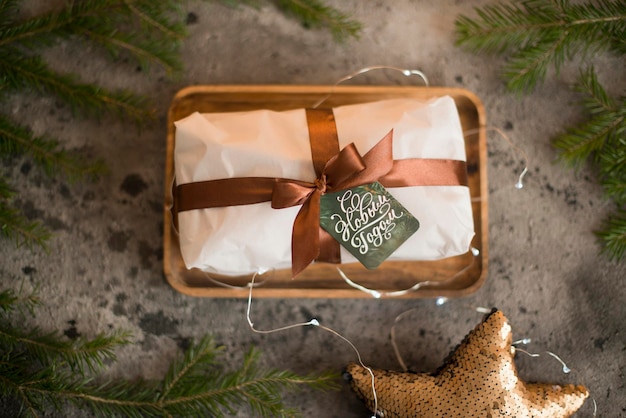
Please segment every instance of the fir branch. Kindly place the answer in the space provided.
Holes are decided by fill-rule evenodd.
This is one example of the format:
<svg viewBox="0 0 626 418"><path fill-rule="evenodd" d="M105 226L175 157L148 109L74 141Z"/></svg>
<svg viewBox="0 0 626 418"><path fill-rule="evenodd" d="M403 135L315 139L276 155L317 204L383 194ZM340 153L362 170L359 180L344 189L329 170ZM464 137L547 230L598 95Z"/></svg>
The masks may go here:
<svg viewBox="0 0 626 418"><path fill-rule="evenodd" d="M337 40L343 40L348 37L358 37L362 27L361 23L351 18L346 14L317 0L276 0L279 7L283 10L299 18L305 27L323 27L328 28Z"/></svg>
<svg viewBox="0 0 626 418"><path fill-rule="evenodd" d="M617 27L606 30L606 37L610 39L609 48L611 50L618 55L626 55L626 24L624 27L620 28Z"/></svg>
<svg viewBox="0 0 626 418"><path fill-rule="evenodd" d="M521 92L529 90L545 79L547 69L551 64L558 74L562 64L575 51L584 57L590 53L613 46L620 46L615 37L626 32L626 3L619 1L601 0L595 4L589 3L572 5L569 1L552 2L548 0L527 0L515 5L504 3L477 9L478 18L474 19L461 15L456 22L457 45L464 46L470 50L501 54L507 52L512 55L512 63L505 68L504 77L509 80L508 85L510 89Z"/></svg>
<svg viewBox="0 0 626 418"><path fill-rule="evenodd" d="M158 401L164 411L174 416L207 415L219 417L223 416L222 408L234 413L233 405L246 404L259 416L288 416L291 411L283 406L280 395L282 390L292 390L304 384L317 389L329 389L334 387L335 375L302 376L286 371L269 370L265 371L258 368L258 351L252 350L245 356L243 367L231 372L223 372L213 367L217 348L210 338L205 338L194 348L190 349L193 353L187 354L183 363L190 362L189 368L174 364L164 382L164 389ZM171 379L176 375L178 379Z"/></svg>
<svg viewBox="0 0 626 418"><path fill-rule="evenodd" d="M106 11L112 11L120 0L85 0L85 1L73 1L57 12L51 12L22 21L16 21L15 13L4 13L0 15L5 22L10 22L0 32L0 46L19 45L29 49L35 46L48 45L57 38L69 36L73 33L73 29L93 23L93 19L99 16L104 19L111 14Z"/></svg>
<svg viewBox="0 0 626 418"><path fill-rule="evenodd" d="M622 123L615 135L606 147L598 155L596 160L600 169L600 174L604 177L624 178L626 181L626 136L624 135L626 130L626 123L623 122L626 117L626 102L621 113Z"/></svg>
<svg viewBox="0 0 626 418"><path fill-rule="evenodd" d="M125 33L115 29L108 31L99 31L93 28L83 28L80 33L90 40L102 46L114 56L118 56L120 52L125 51L135 58L142 67L147 68L151 62L164 68L169 75L173 75L182 69L182 64L178 58L178 45L173 42L164 43L162 39L142 39L137 32Z"/></svg>
<svg viewBox="0 0 626 418"><path fill-rule="evenodd" d="M153 110L145 98L124 91L118 92L110 92L91 84L84 84L76 82L73 76L60 75L50 69L39 56L28 57L11 48L0 49L0 73L7 87L18 90L25 87L32 88L41 93L55 95L71 105L73 110L97 116L101 112L108 112L120 117L127 117L138 122L154 116Z"/></svg>
<svg viewBox="0 0 626 418"><path fill-rule="evenodd" d="M622 209L605 222L603 229L596 233L603 247L601 251L611 259L616 260L622 260L626 254L626 210Z"/></svg>
<svg viewBox="0 0 626 418"><path fill-rule="evenodd" d="M130 56L143 67L154 65L160 66L170 75L178 73L182 67L179 57L180 40L186 35L186 28L181 18L183 10L178 0L71 0L60 9L27 19L19 19L17 0L0 0L0 94L30 89L42 94L54 94L72 107L73 111L96 117L105 113L139 122L148 118L154 118L154 106L144 97L125 91L108 91L96 85L78 82L76 76L60 74L49 68L37 51L61 39L80 40L103 47L114 57L124 54ZM0 116L0 153L30 154L49 174L59 171L71 177L90 176L101 171L102 163L83 164L70 153L63 152L55 139L34 136L27 130ZM318 0L279 0L281 7L300 17L306 24L327 27L338 38L359 33L360 25L335 9L324 5ZM29 223L15 212L3 205L0 209L0 224L3 235L15 238L17 243L29 243L42 242L49 233L38 223ZM256 0L238 0L232 2L251 4Z"/></svg>
<svg viewBox="0 0 626 418"><path fill-rule="evenodd" d="M135 417L142 417L143 413L147 408L141 404L149 404L149 395L144 388L148 385L140 387L136 384L124 382L124 385L94 385L90 378L79 374L69 373L65 368L54 365L33 368L32 359L22 353L15 354L11 353L4 364L0 364L0 387L4 388L6 394L13 397L22 404L22 412L26 408L29 416L38 416L38 411L44 411L53 407L57 410L61 409L68 401L80 407L84 407L86 403L95 402L100 407L93 411L102 416L110 416L120 413L124 416ZM125 402L118 402L113 398L113 394L126 397ZM91 395L95 393L103 393L105 397ZM133 401L139 397L143 398L143 402ZM152 409L150 415L155 415L156 410ZM124 394L121 390L129 391Z"/></svg>
<svg viewBox="0 0 626 418"><path fill-rule="evenodd" d="M35 411L48 403L59 407L66 401L73 403L80 408L86 408L99 415L109 416L116 414L129 417L167 416L203 416L224 417L224 410L235 413L242 404L247 404L256 417L295 416L295 410L284 406L279 393L304 385L320 389L334 388L337 375L300 376L290 372L273 370L265 371L258 368L258 352L252 350L244 360L244 364L240 369L224 373L217 367L216 356L221 351L214 343L212 337L205 337L196 345L192 345L182 359L171 366L168 376L162 382L128 381L109 382L98 385L88 379L68 373L61 368L48 367L35 374L11 372L10 368L18 364L18 359L12 359L5 371L0 363L0 371L6 387L11 386L14 394L18 394Z"/></svg>
<svg viewBox="0 0 626 418"><path fill-rule="evenodd" d="M202 381L206 378L205 374L208 368L216 364L216 357L221 349L216 346L212 339L208 338L204 338L196 345L192 345L187 350L182 360L177 360L173 362L163 381L162 389L159 395L159 400L168 399L172 393L175 396L185 393L184 387L190 384L196 384L198 380Z"/></svg>
<svg viewBox="0 0 626 418"><path fill-rule="evenodd" d="M618 0L605 0L571 3L567 0L527 0L515 4L503 3L476 9L477 18L461 16L456 21L456 43L470 50L509 55L510 59L503 72L509 89L518 92L528 91L544 80L549 69L553 67L558 76L561 66L575 55L585 61L593 53L603 50L612 50L622 55L626 54L626 2ZM582 71L577 88L583 95L582 104L589 114L588 119L555 138L553 142L560 160L574 167L580 167L585 161L590 160L597 164L605 194L620 207L626 204L626 98L612 99L597 79L594 71L591 67ZM619 215L607 222L605 229L599 233L605 252L615 259L621 259L625 256L624 219Z"/></svg>
<svg viewBox="0 0 626 418"><path fill-rule="evenodd" d="M559 152L559 159L577 168L589 158L599 158L600 152L604 150L610 153L624 148L626 144L615 147L607 147L613 139L622 136L626 129L626 100L620 108L614 100L610 98L598 80L594 70L591 67L581 72L577 90L584 94L583 105L591 115L590 119L570 129L564 134L557 136L554 141L554 146Z"/></svg>
<svg viewBox="0 0 626 418"><path fill-rule="evenodd" d="M610 97L598 80L593 68L581 71L580 81L577 88L584 96L582 103L591 116L587 121L569 130L555 139L554 146L559 152L559 159L578 168L585 161L591 159L599 166L600 180L606 196L611 199L620 207L626 204L626 98L622 97L619 102ZM626 213L623 209L617 215L610 218L606 222L603 230L597 233L603 247L602 252L606 254L612 259L622 259L626 253Z"/></svg>
<svg viewBox="0 0 626 418"><path fill-rule="evenodd" d="M44 137L36 137L26 129L17 125L0 115L0 153L11 155L27 155L50 176L60 173L72 181L80 178L95 179L105 171L104 163L98 160L86 162L81 156L61 149L56 140Z"/></svg>
<svg viewBox="0 0 626 418"><path fill-rule="evenodd" d="M531 90L539 80L545 79L548 68L552 65L558 73L563 62L569 56L567 40L568 32L563 32L555 38L548 37L535 44L519 50L505 67L502 74L507 81L507 87L512 91L522 92Z"/></svg>
<svg viewBox="0 0 626 418"><path fill-rule="evenodd" d="M119 31L127 29L130 23L134 24L133 18L138 18L140 22L149 24L154 29L169 37L180 40L185 34L184 26L180 22L172 21L167 15L177 8L177 1L167 0L157 2L144 0L74 0L57 12L51 12L22 21L15 21L14 9L0 14L4 21L10 23L0 30L0 46L14 45L18 44L30 48L34 46L49 44L52 39L63 38L81 33L83 28L113 29L116 23Z"/></svg>
<svg viewBox="0 0 626 418"><path fill-rule="evenodd" d="M129 333L120 331L111 335L100 334L92 339L79 338L75 341L66 340L62 338L55 332L45 333L36 328L23 331L5 324L0 331L0 342L5 349L14 350L21 349L25 350L35 359L45 365L56 365L59 358L72 369L82 373L87 369L93 372L102 367L104 360L115 360L115 355L113 349L118 346L129 343Z"/></svg>
<svg viewBox="0 0 626 418"><path fill-rule="evenodd" d="M578 83L576 89L578 92L583 94L583 104L587 111L593 114L601 113L606 111L611 112L616 110L616 101L611 98L598 80L593 66L589 66L586 70L581 70Z"/></svg>
<svg viewBox="0 0 626 418"><path fill-rule="evenodd" d="M620 115L614 112L605 112L596 116L577 126L569 129L566 133L555 138L554 143L554 147L559 151L559 159L575 167L580 167L585 161L603 148L609 139L624 122L624 115Z"/></svg>
<svg viewBox="0 0 626 418"><path fill-rule="evenodd" d="M28 389L36 393L48 402L56 402L67 401L82 409L88 409L98 416L113 416L118 415L126 417L138 418L166 416L163 410L154 400L154 396L158 389L158 383L154 383L142 381L135 382L123 381L113 383L109 382L101 385L94 385L88 380L77 378L71 381L71 376L55 376L55 384L52 388L40 385Z"/></svg>
<svg viewBox="0 0 626 418"><path fill-rule="evenodd" d="M176 8L176 2L168 1L150 2L143 0L109 0L76 2L56 13L50 13L19 22L0 30L0 47L12 47L21 46L29 50L42 45L49 45L55 40L77 35L102 46L116 56L122 51L128 52L142 65L153 63L160 65L171 75L181 69L181 64L178 58L178 50L181 39L186 35L185 28L180 21L173 21L167 14ZM138 25L142 30L135 30Z"/></svg>
<svg viewBox="0 0 626 418"><path fill-rule="evenodd" d="M21 406L19 416L26 417L38 417L37 409L42 409L43 405L34 404L27 392L23 390L22 383L32 381L40 381L41 371L34 371L28 357L23 353L8 352L10 353L3 353L0 363L0 386L1 390L0 395L12 398L19 402Z"/></svg>
<svg viewBox="0 0 626 418"><path fill-rule="evenodd" d="M500 54L511 49L527 47L535 38L541 37L542 31L546 30L546 23L550 17L554 18L559 13L552 3L544 1L525 1L516 3L502 3L475 9L479 19L473 19L466 16L459 16L455 22L457 39L456 44L477 52L483 52Z"/></svg>

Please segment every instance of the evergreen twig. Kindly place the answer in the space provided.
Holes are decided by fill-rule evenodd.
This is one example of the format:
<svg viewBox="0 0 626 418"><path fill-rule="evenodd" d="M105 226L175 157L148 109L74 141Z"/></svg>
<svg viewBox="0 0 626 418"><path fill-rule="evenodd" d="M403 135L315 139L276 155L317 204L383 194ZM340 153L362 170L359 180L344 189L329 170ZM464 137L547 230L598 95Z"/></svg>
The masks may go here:
<svg viewBox="0 0 626 418"><path fill-rule="evenodd" d="M129 343L129 333L120 332L109 336L99 335L92 340L79 339L75 341L62 340L56 332L44 333L36 328L24 332L19 329L6 326L4 329L0 329L0 343L11 351L18 345L29 353L35 359L45 365L50 365L52 360L60 359L73 370L83 371L85 368L94 371L103 366L103 361L107 359L111 360L116 359L113 350L117 346Z"/></svg>
<svg viewBox="0 0 626 418"><path fill-rule="evenodd" d="M154 110L147 102L146 98L124 91L110 92L91 84L78 83L72 76L62 75L50 70L40 57L23 55L17 50L10 48L0 49L0 74L2 74L5 89L18 90L25 88L30 88L42 94L53 94L71 105L73 110L93 116L97 116L103 112L109 112L119 117L126 117L137 122L154 117Z"/></svg>
<svg viewBox="0 0 626 418"><path fill-rule="evenodd" d="M362 29L361 23L353 19L348 15L332 7L327 6L319 0L276 0L279 7L299 18L306 27L323 27L328 28L337 40L343 40L349 37L357 37Z"/></svg>
<svg viewBox="0 0 626 418"><path fill-rule="evenodd" d="M63 150L55 139L35 136L26 129L17 125L0 115L0 153L7 155L27 155L49 175L61 174L69 180L76 180L82 178L95 179L106 170L103 162L98 160L86 162L79 155Z"/></svg>
<svg viewBox="0 0 626 418"><path fill-rule="evenodd" d="M603 0L573 4L566 0L526 0L515 4L502 3L477 9L477 19L461 16L456 21L457 43L471 50L499 54L507 54L510 58L504 69L503 74L509 88L517 92L528 91L544 80L549 69L553 67L558 75L562 65L576 55L583 59L598 51L609 50L621 56L626 55L626 2L618 0ZM604 250L611 258L621 260L626 256L626 220L622 215L626 201L626 96L614 100L599 82L594 71L592 67L582 71L577 89L583 96L582 105L589 115L588 119L555 138L554 145L558 152L560 160L574 167L578 167L590 160L598 167L600 181L606 195L616 203L619 214L606 221L604 230L598 233Z"/></svg>
<svg viewBox="0 0 626 418"><path fill-rule="evenodd" d="M548 68L553 67L558 74L562 64L576 54L586 57L593 52L610 49L619 52L624 50L626 41L626 3L619 0L599 0L593 3L572 4L567 0L526 0L515 4L503 3L478 9L476 19L461 15L456 22L457 44L474 51L500 54L505 53L510 54L510 62L505 66L503 74L511 91L522 92L530 90L545 79Z"/></svg>
<svg viewBox="0 0 626 418"><path fill-rule="evenodd" d="M580 73L580 81L577 88L584 96L582 103L590 116L588 120L560 135L555 138L554 145L559 152L559 159L575 167L580 167L586 160L592 160L599 169L600 182L604 189L606 197L611 198L620 207L626 204L626 96L616 100L610 97L598 80L592 67ZM605 222L604 229L597 234L603 246L603 252L613 259L622 259L625 253L626 245L626 218L619 214Z"/></svg>
<svg viewBox="0 0 626 418"><path fill-rule="evenodd" d="M57 40L80 35L89 41L102 44L115 54L125 49L141 63L154 62L172 72L181 67L175 52L184 33L183 25L167 16L175 2L153 2L145 0L90 0L71 2L60 10L20 21L17 17L18 1L5 0L0 3L0 94L6 95L16 91L30 90L38 93L55 95L79 112L91 116L98 116L104 112L138 122L155 116L153 107L146 98L126 91L110 92L95 85L77 82L75 76L60 74L50 68L37 53L40 48L51 45ZM30 157L49 175L61 174L70 180L96 177L105 171L103 161L87 160L76 152L63 150L56 138L36 137L27 129L18 125L4 115L0 115L0 155L25 155ZM9 206L10 193L5 193L0 198L0 233L14 241L18 246L25 244L31 249L34 244L43 246L52 234L39 222L27 220L18 210ZM134 29L136 20L151 28L140 33ZM176 41L166 39L177 32Z"/></svg>
<svg viewBox="0 0 626 418"><path fill-rule="evenodd" d="M288 371L263 369L258 366L259 352L253 349L246 355L242 367L226 372L220 366L219 358L224 348L217 346L211 337L205 337L187 349L183 356L173 362L162 381L128 381L122 380L97 383L92 374L103 368L103 360L115 358L114 349L120 345L128 343L128 334L119 333L71 342L63 339L55 333L42 333L39 329L17 330L9 324L7 315L0 315L0 395L12 397L22 405L22 415L35 417L49 406L61 409L67 401L82 409L89 409L99 416L153 417L206 416L221 417L235 412L246 404L255 416L271 417L297 415L296 411L284 405L281 396L282 392L295 390L303 385L322 390L336 388L337 374L299 375ZM0 295L0 312L9 313L14 310L13 305L24 303L11 291L2 291Z"/></svg>

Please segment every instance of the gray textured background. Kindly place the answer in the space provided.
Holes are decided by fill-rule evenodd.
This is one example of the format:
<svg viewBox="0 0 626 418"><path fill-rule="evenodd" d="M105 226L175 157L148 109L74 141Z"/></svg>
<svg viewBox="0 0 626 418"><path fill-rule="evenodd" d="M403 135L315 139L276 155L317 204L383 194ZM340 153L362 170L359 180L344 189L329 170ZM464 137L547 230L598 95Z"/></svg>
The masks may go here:
<svg viewBox="0 0 626 418"><path fill-rule="evenodd" d="M74 118L69 108L52 98L18 96L0 105L39 134L47 133L60 137L69 148L84 148L86 154L104 158L111 172L95 184L72 184L46 178L26 161L13 159L1 167L22 190L16 202L29 216L40 218L56 233L48 252L15 250L3 243L0 273L5 287L38 286L46 305L39 309L36 324L47 329L60 329L71 335L91 336L116 327L133 331L135 344L122 349L106 373L111 376L159 378L186 340L211 333L227 348L226 360L235 365L253 344L262 350L264 364L305 373L331 369L339 370L356 355L344 341L318 329L298 329L265 336L252 333L245 323L245 300L192 298L175 292L165 281L162 271L162 214L167 109L176 90L192 84L328 84L361 67L380 64L422 69L435 86L465 87L478 95L485 105L489 125L504 129L530 156L530 170L523 191L513 187L523 165L520 155L495 134L489 134L489 276L483 287L473 295L436 307L433 300L255 300L252 319L259 328L266 329L316 318L352 341L370 366L398 369L388 334L397 314L413 309L397 326L398 341L408 366L415 371L434 371L447 354L482 317L471 306L499 307L513 325L514 338L532 337L531 352L552 351L562 357L575 372L564 376L558 363L547 355L535 360L520 354L516 360L522 378L533 381L586 384L598 404L599 417L626 416L624 302L626 264L611 263L598 255L593 233L612 205L605 201L590 169L574 172L555 164L549 138L583 117L569 88L577 73L570 65L559 80L552 78L533 93L520 99L508 93L498 77L499 59L469 54L453 46L454 17L486 2L370 1L332 1L366 25L361 38L338 45L327 32L306 30L271 7L231 9L218 4L189 2L190 35L182 50L186 68L179 80L171 81L158 68L142 74L132 63L110 64L101 51L73 43L61 43L44 54L54 68L83 74L83 80L145 93L158 100L158 121L140 131L105 117L100 120ZM368 413L345 384L339 392L321 393L306 391L287 397L308 417L368 417ZM603 56L595 62L602 81L616 94L624 92L623 61ZM356 80L363 85L420 84L392 73L374 73ZM26 13L36 12L46 2L28 1ZM576 416L591 416L593 408L589 400Z"/></svg>

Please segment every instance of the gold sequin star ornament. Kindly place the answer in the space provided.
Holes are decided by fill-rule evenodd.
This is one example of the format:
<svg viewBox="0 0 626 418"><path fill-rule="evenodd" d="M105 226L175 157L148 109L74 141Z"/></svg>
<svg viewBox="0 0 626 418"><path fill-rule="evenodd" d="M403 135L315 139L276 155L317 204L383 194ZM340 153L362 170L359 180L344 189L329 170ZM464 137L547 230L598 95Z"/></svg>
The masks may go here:
<svg viewBox="0 0 626 418"><path fill-rule="evenodd" d="M584 386L525 383L519 378L513 359L516 350L512 345L512 334L510 325L502 312L493 310L463 341L434 374L389 371L373 369L378 405L376 412L372 386L372 379L368 370L352 362L347 366L351 387L370 409L380 417L518 417L569 417L581 407L589 393Z"/></svg>

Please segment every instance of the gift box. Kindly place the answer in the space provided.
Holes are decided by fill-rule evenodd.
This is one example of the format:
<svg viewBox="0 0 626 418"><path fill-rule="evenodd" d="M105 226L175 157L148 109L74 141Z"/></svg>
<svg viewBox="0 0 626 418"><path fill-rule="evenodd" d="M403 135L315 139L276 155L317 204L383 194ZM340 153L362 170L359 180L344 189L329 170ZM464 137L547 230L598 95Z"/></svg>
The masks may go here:
<svg viewBox="0 0 626 418"><path fill-rule="evenodd" d="M180 190L187 186L230 179L257 178L289 179L314 184L318 176L312 158L310 124L305 108L278 111L264 108L242 111L221 108L228 111L194 112L187 108L188 116L175 120L173 157L176 177L175 199L185 202L195 189L191 187L181 195ZM271 198L252 204L227 199L216 207L177 208L176 215L180 253L186 268L227 277L241 277L249 274L289 270L292 265L292 229L301 207L297 205L277 209L272 207ZM451 169L446 162L462 163L460 171L465 172L466 148L456 97L443 95L429 98L405 97L332 107L338 140L337 152L353 143L361 156L365 155L389 133L393 133L393 161L420 160L443 162L435 171L459 171L458 164ZM456 183L437 184L437 174L434 181L428 179L425 184L390 185L387 190L419 220L420 228L380 266L381 278L393 265L405 267L416 262L437 265L439 260L466 258L475 233L472 197L467 181L460 176ZM341 248L341 268L358 264L353 256ZM231 186L227 185L221 194L230 195ZM443 280L435 274L430 280ZM397 284L397 279L390 279L390 283ZM317 264L309 269L316 271Z"/></svg>
<svg viewBox="0 0 626 418"><path fill-rule="evenodd" d="M396 99L337 107L330 112L318 111L306 113L305 109L278 112L269 110L242 112L200 114L196 112L184 119L176 122L176 145L174 157L179 201L200 200L178 208L181 253L187 267L227 275L238 275L291 267L294 262L293 247L298 244L312 246L311 240L304 243L293 242L292 229L301 205L275 209L270 202L275 189L270 185L264 202L248 202L246 198L226 197L226 203L201 202L238 193L240 186L236 181L226 183L206 182L228 179L293 179L313 184L321 175L314 170L311 141L332 141L333 134L320 133L318 138L311 138L311 133L317 130L336 130L337 152L350 144L354 144L361 155L366 155L387 133L392 132L392 159L417 163L443 162L434 169L443 180L424 184L421 178L412 179L406 187L392 187L387 190L420 222L420 228L390 256L388 260L434 260L466 253L474 233L470 194L463 176L464 165L460 164L461 177L456 184L445 184L449 162L465 162L465 148L460 121L453 98L447 96L426 101L411 99ZM345 263L357 262L354 257L342 246L340 260ZM321 158L320 165L324 164L336 153L332 151ZM403 179L415 173L398 173ZM321 129L312 124L324 124L324 114L327 122ZM316 144L322 148L328 144Z"/></svg>

